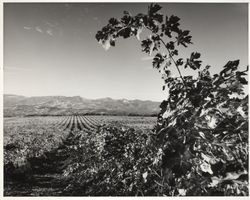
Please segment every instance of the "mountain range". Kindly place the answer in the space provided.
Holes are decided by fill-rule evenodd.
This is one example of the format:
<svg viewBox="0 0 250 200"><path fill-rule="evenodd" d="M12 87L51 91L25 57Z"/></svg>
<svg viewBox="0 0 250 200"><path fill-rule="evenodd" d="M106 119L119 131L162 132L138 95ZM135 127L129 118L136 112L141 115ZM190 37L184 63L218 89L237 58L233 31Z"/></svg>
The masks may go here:
<svg viewBox="0 0 250 200"><path fill-rule="evenodd" d="M108 115L135 115L150 116L157 115L160 110L159 106L160 102L137 100L118 99L118 100L110 98L90 99L83 98L79 96L65 97L67 96L44 96L28 97L17 95L8 94L4 94L4 117L19 116L30 116L53 115L60 115L85 114Z"/></svg>

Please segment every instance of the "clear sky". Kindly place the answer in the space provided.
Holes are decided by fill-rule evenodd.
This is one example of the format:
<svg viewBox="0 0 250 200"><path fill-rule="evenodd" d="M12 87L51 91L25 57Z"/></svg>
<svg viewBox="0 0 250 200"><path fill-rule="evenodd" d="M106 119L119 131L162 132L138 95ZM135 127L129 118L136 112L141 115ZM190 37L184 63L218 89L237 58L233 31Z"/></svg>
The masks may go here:
<svg viewBox="0 0 250 200"><path fill-rule="evenodd" d="M79 95L86 98L100 98L109 97L117 99L123 98L162 101L166 95L162 90L163 81L160 75L151 65L152 61L140 49L140 42L135 38L125 40L121 39L117 42L116 47L105 51L95 39L96 32L106 25L110 17L121 17L124 10L128 10L135 15L140 12L146 13L148 3L94 3L90 4L84 3L72 3L68 4L62 3L4 3L4 93L31 96L59 95L72 96ZM211 64L213 72L218 72L225 65L228 60L240 59L240 64L243 70L248 64L248 4L232 4L226 3L222 4L192 3L159 3L163 6L162 13L173 14L181 18L181 27L190 30L194 44L181 53L184 57L188 57L191 51L197 51L201 53L203 65Z"/></svg>

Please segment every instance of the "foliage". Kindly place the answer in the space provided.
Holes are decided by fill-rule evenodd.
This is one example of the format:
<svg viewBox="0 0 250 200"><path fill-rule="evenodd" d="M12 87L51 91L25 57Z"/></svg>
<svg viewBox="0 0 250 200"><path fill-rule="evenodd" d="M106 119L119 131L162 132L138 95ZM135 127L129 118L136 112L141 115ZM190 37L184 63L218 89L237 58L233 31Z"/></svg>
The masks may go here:
<svg viewBox="0 0 250 200"><path fill-rule="evenodd" d="M150 181L145 185L147 181L147 174L150 167L159 163L154 160L154 154L157 153L157 149L150 140L149 142L150 136L153 132L147 132L140 130L136 130L132 128L120 128L117 126L112 126L108 125L95 132L95 136L91 135L83 137L79 144L80 148L75 148L72 152L70 157L72 161L65 170L64 174L71 184L66 189L66 194L75 195L108 196L109 195L115 196L134 195L144 195L145 191L145 188L152 189L151 186ZM149 190L148 192L149 196L151 194Z"/></svg>
<svg viewBox="0 0 250 200"><path fill-rule="evenodd" d="M13 164L16 168L27 164L27 159L33 157L38 157L44 154L44 152L49 151L58 146L66 136L69 132L61 130L57 127L55 127L54 120L58 120L57 118L55 119L52 117L46 117L46 120L42 117L33 117L29 118L13 118L9 120L4 121L4 165Z"/></svg>
<svg viewBox="0 0 250 200"><path fill-rule="evenodd" d="M164 195L248 195L248 97L244 92L244 85L248 84L245 77L248 70L238 71L239 60L229 61L218 74L211 75L209 71L210 66L201 67L200 53L194 52L184 63L185 58L177 58L179 45L185 47L192 43L190 31L180 29L179 18L173 15L169 17L160 13L161 7L157 4L151 4L146 14L141 13L134 16L126 11L121 19L110 18L108 25L104 26L96 35L96 39L107 49L114 45L119 37L128 38L135 35L140 41L140 35L143 29L152 34L140 42L142 51L150 55L155 52L152 66L161 72L165 83L163 89L168 88L168 99L162 102L157 125L155 132L158 137L157 144L151 145L157 147L159 151L151 149L151 159L158 157L157 153L162 151L161 164L156 171L160 171L161 184L150 176L151 186L151 194ZM184 68L190 68L199 72L197 78L190 76L183 76L180 71ZM170 76L173 66L178 70L179 77ZM116 158L114 153L113 159L115 163L119 160L120 156ZM151 170L146 170L147 176L152 175ZM137 161L132 165L136 166L141 160ZM141 194L148 194L146 189ZM135 182L138 188L141 183ZM115 135L119 130L111 132ZM139 187L144 188L146 182ZM142 172L146 167L141 167ZM157 190L158 186L162 190Z"/></svg>

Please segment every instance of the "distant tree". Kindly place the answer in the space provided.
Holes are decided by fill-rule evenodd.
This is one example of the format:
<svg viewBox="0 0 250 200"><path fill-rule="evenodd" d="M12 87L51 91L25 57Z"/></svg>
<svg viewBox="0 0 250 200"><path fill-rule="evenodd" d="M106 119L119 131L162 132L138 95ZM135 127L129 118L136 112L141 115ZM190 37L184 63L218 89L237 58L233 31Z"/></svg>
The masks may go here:
<svg viewBox="0 0 250 200"><path fill-rule="evenodd" d="M220 73L212 75L209 70L210 66L201 67L200 53L194 52L186 59L179 57L179 46L187 47L192 44L190 31L181 29L180 24L180 18L174 15L168 16L160 13L161 5L151 3L146 14L140 13L134 16L125 10L121 19L111 18L106 26L96 33L96 39L106 50L115 46L118 38L128 38L134 36L141 42L141 50L147 54L154 56L152 64L162 75L164 82L163 90L168 89L168 97L160 105L161 110L158 116L157 126L155 132L158 138L158 152L156 158L161 154L160 162L161 172L160 176L161 182L157 182L159 195L248 195L248 96L244 92L244 85L249 84L246 79L248 68L244 71L238 71L239 60L229 61L222 69ZM197 79L189 75L182 75L182 69L189 68L198 71ZM140 40L142 30L149 36L145 39ZM174 67L178 73L177 77L171 75Z"/></svg>

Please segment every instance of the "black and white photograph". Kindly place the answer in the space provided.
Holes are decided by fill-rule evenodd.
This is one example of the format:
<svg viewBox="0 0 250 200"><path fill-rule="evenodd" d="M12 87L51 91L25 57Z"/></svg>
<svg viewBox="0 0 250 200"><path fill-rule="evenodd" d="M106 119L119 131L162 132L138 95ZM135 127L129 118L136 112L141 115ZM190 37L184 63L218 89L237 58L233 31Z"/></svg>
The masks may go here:
<svg viewBox="0 0 250 200"><path fill-rule="evenodd" d="M52 1L14 2L5 0L2 4L3 26L3 65L1 69L3 74L2 159L3 197L114 197L144 197L249 196L249 166L248 89L249 41L248 1L228 2L169 2L165 1L117 2Z"/></svg>

